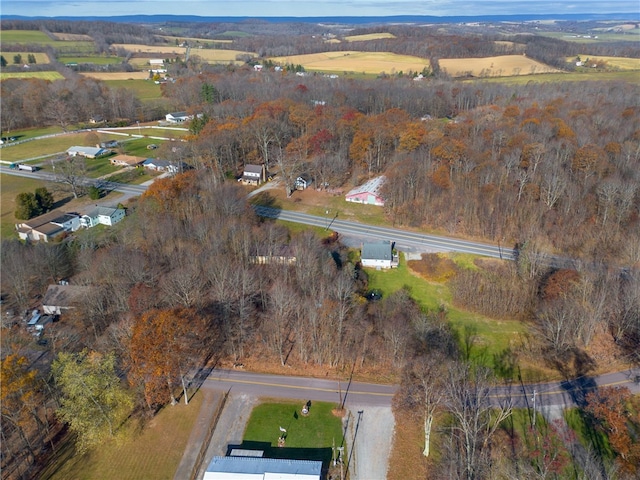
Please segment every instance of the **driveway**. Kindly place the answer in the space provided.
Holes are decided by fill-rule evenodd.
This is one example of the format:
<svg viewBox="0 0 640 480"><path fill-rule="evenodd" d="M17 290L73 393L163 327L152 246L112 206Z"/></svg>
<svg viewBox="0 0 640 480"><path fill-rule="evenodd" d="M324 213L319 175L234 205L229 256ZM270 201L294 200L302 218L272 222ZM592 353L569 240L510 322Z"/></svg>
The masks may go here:
<svg viewBox="0 0 640 480"><path fill-rule="evenodd" d="M346 433L345 437L346 449L346 460L348 467L350 480L385 480L387 476L388 463L392 445L395 424L394 417L390 406L352 405L349 409L349 414L346 419Z"/></svg>

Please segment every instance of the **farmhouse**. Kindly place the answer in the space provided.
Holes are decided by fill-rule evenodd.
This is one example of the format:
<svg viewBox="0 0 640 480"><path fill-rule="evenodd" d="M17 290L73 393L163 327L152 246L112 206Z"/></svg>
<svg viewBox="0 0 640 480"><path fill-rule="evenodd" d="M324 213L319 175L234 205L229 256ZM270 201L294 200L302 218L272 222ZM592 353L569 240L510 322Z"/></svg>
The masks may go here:
<svg viewBox="0 0 640 480"><path fill-rule="evenodd" d="M54 211L31 219L22 223L15 224L20 239L30 241L42 241L47 242L67 232L72 232L80 229L80 216L74 213L66 213L59 211Z"/></svg>
<svg viewBox="0 0 640 480"><path fill-rule="evenodd" d="M247 164L244 168L242 177L241 178L242 183L246 185L253 185L257 186L266 181L266 171L264 165L257 165Z"/></svg>
<svg viewBox="0 0 640 480"><path fill-rule="evenodd" d="M350 202L367 204L380 206L384 206L384 198L381 194L381 189L387 177L381 176L372 179L360 186L353 189L346 194L346 201Z"/></svg>
<svg viewBox="0 0 640 480"><path fill-rule="evenodd" d="M295 188L298 190L304 190L310 186L312 182L312 178L307 174L303 174L296 178L295 184Z"/></svg>
<svg viewBox="0 0 640 480"><path fill-rule="evenodd" d="M364 243L361 250L361 263L363 267L369 267L381 269L393 268L398 266L398 257L393 255L393 245L389 240L380 242Z"/></svg>
<svg viewBox="0 0 640 480"><path fill-rule="evenodd" d="M46 293L42 301L44 313L48 315L59 315L64 311L75 308L86 300L87 295L91 292L91 287L86 286L66 285L49 285Z"/></svg>
<svg viewBox="0 0 640 480"><path fill-rule="evenodd" d="M250 456L230 456L228 457L214 457L207 468L202 480L321 480L322 461L263 458Z"/></svg>
<svg viewBox="0 0 640 480"><path fill-rule="evenodd" d="M97 207L81 217L80 221L81 227L90 228L100 224L103 225L111 226L119 222L124 218L126 213L124 209L108 207L96 206Z"/></svg>
<svg viewBox="0 0 640 480"><path fill-rule="evenodd" d="M110 159L110 163L114 165L128 167L134 167L143 163L146 160L142 157L121 154L115 156Z"/></svg>
<svg viewBox="0 0 640 480"><path fill-rule="evenodd" d="M173 112L175 113L170 113L166 114L165 118L167 122L176 124L178 123L182 123L186 121L193 119L193 115L189 115L185 112Z"/></svg>
<svg viewBox="0 0 640 480"><path fill-rule="evenodd" d="M93 159L110 153L109 150L99 147L72 146L65 152L70 156L77 156L79 155L88 158Z"/></svg>

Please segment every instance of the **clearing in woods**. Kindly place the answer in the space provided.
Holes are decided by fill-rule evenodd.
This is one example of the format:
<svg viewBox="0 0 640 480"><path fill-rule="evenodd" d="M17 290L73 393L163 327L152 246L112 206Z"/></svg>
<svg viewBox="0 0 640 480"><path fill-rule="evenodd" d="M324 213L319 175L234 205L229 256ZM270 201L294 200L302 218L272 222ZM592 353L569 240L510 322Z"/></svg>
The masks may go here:
<svg viewBox="0 0 640 480"><path fill-rule="evenodd" d="M440 59L439 62L440 67L450 75L454 77L461 77L470 75L476 77L493 77L526 75L546 73L562 73L561 71L522 55L505 55L501 56L478 58Z"/></svg>
<svg viewBox="0 0 640 480"><path fill-rule="evenodd" d="M359 41L363 41L381 39L389 38L392 39L396 38L396 36L390 33L386 32L379 33L375 33L358 35L348 36L345 37L345 40L350 42Z"/></svg>
<svg viewBox="0 0 640 480"><path fill-rule="evenodd" d="M256 53L236 50L219 49L191 48L191 55L196 55L208 62L235 62L238 55L245 55L256 56ZM160 56L163 54L168 55L173 55L184 56L187 48L174 45L158 46L152 46L136 44L114 44L113 48L123 48L135 54L137 53L156 54Z"/></svg>

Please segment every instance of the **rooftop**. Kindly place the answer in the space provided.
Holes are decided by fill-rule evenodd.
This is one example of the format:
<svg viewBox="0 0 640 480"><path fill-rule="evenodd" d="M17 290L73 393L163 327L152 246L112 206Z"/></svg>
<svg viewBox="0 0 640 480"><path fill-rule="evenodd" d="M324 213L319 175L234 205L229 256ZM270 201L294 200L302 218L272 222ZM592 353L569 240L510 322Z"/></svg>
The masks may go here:
<svg viewBox="0 0 640 480"><path fill-rule="evenodd" d="M364 193L370 193L379 196L382 186L386 180L386 176L381 176L371 179L364 184L360 186L353 189L346 194L347 196L356 195Z"/></svg>
<svg viewBox="0 0 640 480"><path fill-rule="evenodd" d="M215 473L249 474L257 475L264 474L285 474L284 478L295 478L295 476L300 476L300 478L310 478L304 476L311 476L320 479L322 465L322 461L283 459L278 459L254 457L242 456L244 457L214 457L210 463L205 474L205 479L212 478L226 478L221 476L216 476ZM210 473L214 475L206 475Z"/></svg>
<svg viewBox="0 0 640 480"><path fill-rule="evenodd" d="M380 242L364 243L362 247L361 258L365 259L374 260L393 260L392 251L392 246L390 241L382 241Z"/></svg>

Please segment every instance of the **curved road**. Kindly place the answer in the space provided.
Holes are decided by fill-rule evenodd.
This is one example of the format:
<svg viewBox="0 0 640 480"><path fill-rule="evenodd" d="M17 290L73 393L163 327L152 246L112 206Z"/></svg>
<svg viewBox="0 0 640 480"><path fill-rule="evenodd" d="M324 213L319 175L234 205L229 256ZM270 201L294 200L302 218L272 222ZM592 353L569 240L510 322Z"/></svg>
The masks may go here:
<svg viewBox="0 0 640 480"><path fill-rule="evenodd" d="M253 373L239 370L213 370L205 380L204 386L212 388L228 390L235 393L244 393L254 396L323 401L356 405L389 406L398 386L314 378ZM584 376L569 381L532 384L514 384L510 386L498 386L491 389L490 398L497 405L510 400L514 408L522 408L533 407L534 390L537 407L570 407L580 404L588 392L604 386L625 386L634 394L640 394L640 370L617 372L595 377Z"/></svg>

